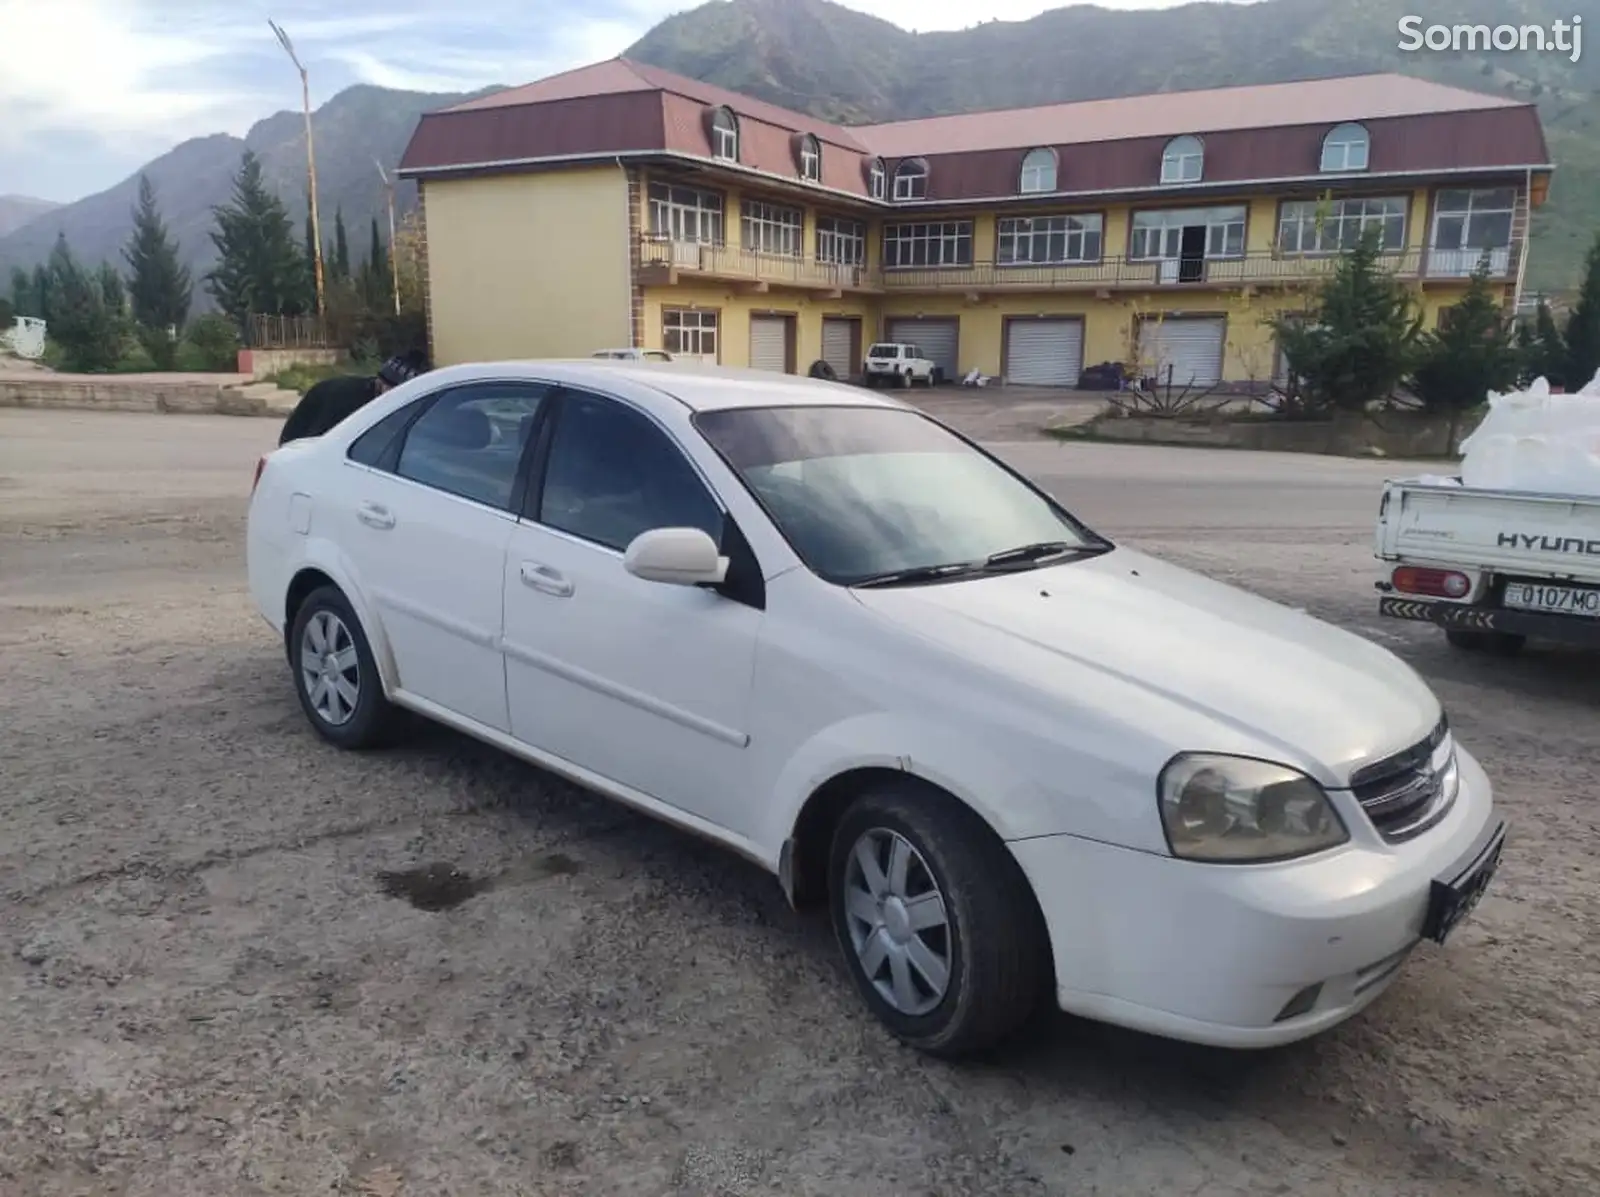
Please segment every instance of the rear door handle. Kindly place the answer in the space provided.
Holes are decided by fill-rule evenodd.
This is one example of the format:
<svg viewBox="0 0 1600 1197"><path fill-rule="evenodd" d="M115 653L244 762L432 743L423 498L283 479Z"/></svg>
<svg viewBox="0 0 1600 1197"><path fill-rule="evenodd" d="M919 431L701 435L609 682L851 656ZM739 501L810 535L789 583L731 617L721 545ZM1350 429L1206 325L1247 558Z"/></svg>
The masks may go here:
<svg viewBox="0 0 1600 1197"><path fill-rule="evenodd" d="M548 566L537 562L523 561L520 567L520 575L523 583L539 591L557 597L570 597L574 591L574 585L558 571Z"/></svg>
<svg viewBox="0 0 1600 1197"><path fill-rule="evenodd" d="M363 523L376 529L385 530L393 528L395 524L395 517L385 506L371 502L362 502L358 508L357 517Z"/></svg>

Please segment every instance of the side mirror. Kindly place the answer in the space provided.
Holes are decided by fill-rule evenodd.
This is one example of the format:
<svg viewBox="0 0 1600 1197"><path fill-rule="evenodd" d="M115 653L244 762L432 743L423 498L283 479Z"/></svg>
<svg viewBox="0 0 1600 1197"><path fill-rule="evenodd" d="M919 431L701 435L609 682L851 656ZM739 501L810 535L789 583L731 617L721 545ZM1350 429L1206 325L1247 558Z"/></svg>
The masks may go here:
<svg viewBox="0 0 1600 1197"><path fill-rule="evenodd" d="M650 529L636 537L629 545L624 556L624 568L633 575L649 581L686 586L718 584L724 581L728 567L728 559L720 556L715 542L702 529L683 527Z"/></svg>

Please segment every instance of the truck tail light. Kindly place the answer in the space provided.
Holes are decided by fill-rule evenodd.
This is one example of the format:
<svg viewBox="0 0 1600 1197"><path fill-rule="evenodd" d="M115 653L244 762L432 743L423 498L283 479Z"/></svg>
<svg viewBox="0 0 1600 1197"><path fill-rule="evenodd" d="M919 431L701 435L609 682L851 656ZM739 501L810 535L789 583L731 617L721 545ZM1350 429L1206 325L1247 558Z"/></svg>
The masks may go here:
<svg viewBox="0 0 1600 1197"><path fill-rule="evenodd" d="M1456 599L1464 598L1472 588L1471 578L1459 571L1402 566L1394 570L1392 580L1395 590L1408 594Z"/></svg>

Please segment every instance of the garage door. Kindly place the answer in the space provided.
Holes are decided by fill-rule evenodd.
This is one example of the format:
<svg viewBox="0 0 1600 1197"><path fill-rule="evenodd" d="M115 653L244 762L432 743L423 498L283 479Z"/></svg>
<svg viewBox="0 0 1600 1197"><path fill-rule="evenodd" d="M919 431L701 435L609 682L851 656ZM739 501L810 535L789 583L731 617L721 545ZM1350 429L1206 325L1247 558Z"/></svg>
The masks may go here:
<svg viewBox="0 0 1600 1197"><path fill-rule="evenodd" d="M1190 317L1145 322L1141 328L1141 357L1148 368L1159 368L1158 383L1164 386L1168 381L1168 367L1173 387L1215 385L1221 378L1226 321L1222 318Z"/></svg>
<svg viewBox="0 0 1600 1197"><path fill-rule="evenodd" d="M783 317L752 316L750 323L750 366L755 369L787 372L787 322Z"/></svg>
<svg viewBox="0 0 1600 1197"><path fill-rule="evenodd" d="M839 318L824 318L822 325L822 357L834 370L840 378L848 378L860 372L861 364L855 361L855 321Z"/></svg>
<svg viewBox="0 0 1600 1197"><path fill-rule="evenodd" d="M886 322L886 341L914 344L919 347L923 355L942 369L946 379L956 379L960 377L957 361L958 324L954 321L903 319L892 319Z"/></svg>
<svg viewBox="0 0 1600 1197"><path fill-rule="evenodd" d="M1082 367L1082 323L1076 320L1012 320L1007 323L1006 342L1006 376L1008 382L1023 385L1075 387Z"/></svg>

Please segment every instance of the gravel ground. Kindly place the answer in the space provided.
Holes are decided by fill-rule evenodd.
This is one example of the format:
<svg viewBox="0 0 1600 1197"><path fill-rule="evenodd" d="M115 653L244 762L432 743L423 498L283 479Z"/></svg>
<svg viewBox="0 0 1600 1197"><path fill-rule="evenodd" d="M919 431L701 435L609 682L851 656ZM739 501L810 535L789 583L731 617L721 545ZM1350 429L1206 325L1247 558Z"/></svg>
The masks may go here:
<svg viewBox="0 0 1600 1197"><path fill-rule="evenodd" d="M336 753L303 726L279 646L249 608L242 580L242 520L254 456L276 439L271 421L0 410L0 958L0 1187L3 1197L506 1194L1088 1195L1476 1197L1600 1192L1596 808L1600 779L1592 732L1600 686L1594 658L1549 649L1506 662L1451 654L1437 633L1376 620L1368 538L1382 463L1033 442L1000 448L1107 533L1381 639L1428 675L1497 784L1516 837L1490 895L1446 950L1421 949L1394 988L1359 1019L1311 1043L1258 1055L1206 1051L1054 1017L1025 1042L983 1062L946 1066L894 1046L852 996L822 919L789 913L774 882L743 863L445 731L420 729L411 746L373 757Z"/></svg>

